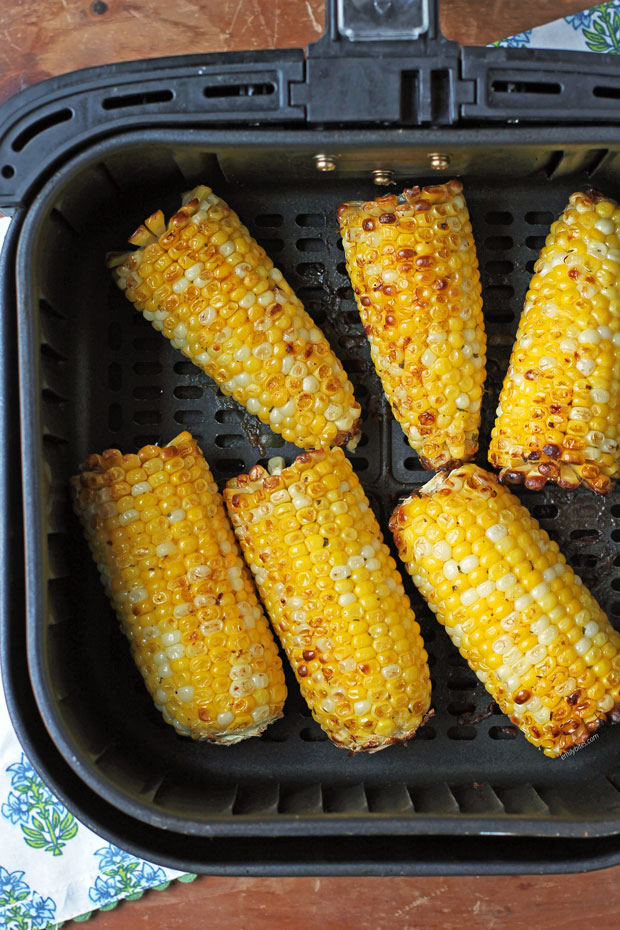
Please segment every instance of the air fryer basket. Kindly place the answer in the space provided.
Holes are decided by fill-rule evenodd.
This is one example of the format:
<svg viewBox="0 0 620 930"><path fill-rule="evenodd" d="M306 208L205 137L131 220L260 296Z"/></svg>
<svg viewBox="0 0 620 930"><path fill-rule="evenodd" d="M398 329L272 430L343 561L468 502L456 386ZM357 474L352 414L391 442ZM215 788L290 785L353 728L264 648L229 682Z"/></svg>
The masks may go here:
<svg viewBox="0 0 620 930"><path fill-rule="evenodd" d="M84 92L75 76L28 94L8 112L7 131L0 139L0 181L18 212L4 265L15 260L15 276L1 295L7 308L16 285L25 555L26 622L19 572L2 590L5 688L16 728L44 777L87 824L135 851L175 866L200 870L387 872L532 871L593 867L620 861L620 728L605 727L581 751L557 761L542 756L500 715L402 571L429 651L435 714L409 744L353 758L330 744L303 704L291 675L285 717L259 738L226 748L186 741L163 723L134 668L70 508L66 482L89 452L114 446L128 452L148 442L166 442L184 428L194 433L220 483L270 456L299 454L220 393L128 304L105 270L104 253L123 247L129 233L158 206L171 215L183 191L198 183L209 184L236 209L297 292L343 362L363 409L363 438L351 459L389 540L387 520L397 500L428 479L391 414L376 378L345 270L336 219L339 202L376 196L372 171L391 170L397 187L461 176L470 210L481 269L489 349L479 462L483 465L498 395L532 268L549 226L574 190L593 185L619 198L620 132L614 125L576 125L605 115L620 82L620 70L589 56L535 58L501 50L462 50L460 62L441 38L418 40L419 59L406 61L402 42L335 44L335 12L328 8L328 34L304 63L292 53L266 53L244 67L230 56L206 58L206 65L165 60L142 82L142 64L104 76L99 68L83 75ZM620 620L619 492L607 497L550 488L518 494L559 545L617 626ZM321 93L337 72L366 75L386 66L387 47L395 49L381 94L398 72L401 94L379 128L347 89L348 110ZM578 114L566 97L578 66L595 103ZM11 326L5 312L4 373L7 393L15 386ZM547 126L539 100L549 92L558 108L565 125ZM19 477L5 477L5 523L14 512ZM447 153L450 167L441 176L429 168L431 153ZM188 107L199 98L208 108L188 130ZM334 157L336 171L317 173L318 153ZM2 426L14 443L13 412L7 411ZM162 75L175 87L167 97Z"/></svg>

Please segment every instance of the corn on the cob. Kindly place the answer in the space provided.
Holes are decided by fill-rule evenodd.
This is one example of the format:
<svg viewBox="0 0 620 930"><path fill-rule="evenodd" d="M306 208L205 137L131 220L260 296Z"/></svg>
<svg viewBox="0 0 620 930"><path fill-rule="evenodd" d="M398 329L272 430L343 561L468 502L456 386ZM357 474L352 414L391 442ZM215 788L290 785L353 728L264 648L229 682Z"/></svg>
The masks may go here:
<svg viewBox="0 0 620 930"><path fill-rule="evenodd" d="M374 751L412 737L428 711L430 696L429 672L419 628L399 575L359 481L341 449L303 454L289 467L271 475L259 465L228 483L224 496L234 528L272 622L283 645L312 714L335 744L353 751Z"/></svg>
<svg viewBox="0 0 620 930"><path fill-rule="evenodd" d="M227 745L260 733L281 714L286 692L281 659L242 558L215 483L195 440L185 431L165 447L145 446L136 454L123 454L114 448L88 458L85 472L71 479L75 510L81 520L105 588L131 646L132 654L158 709L178 733Z"/></svg>
<svg viewBox="0 0 620 930"><path fill-rule="evenodd" d="M107 259L118 285L137 309L181 351L217 383L224 394L230 395L274 431L302 448L328 448L335 444L355 444L359 436L360 405L355 401L352 385L321 330L315 324L280 273L235 214L210 188L201 185L184 196L182 209L170 219L167 228L161 210L149 217L128 240L139 247L135 252L114 254Z"/></svg>
<svg viewBox="0 0 620 930"><path fill-rule="evenodd" d="M620 636L611 626L605 614L546 533L496 477L473 465L466 465L447 475L439 474L395 510L390 523L399 552L414 581L454 643L500 707L533 744L554 758L586 740L606 719L620 720Z"/></svg>
<svg viewBox="0 0 620 930"><path fill-rule="evenodd" d="M450 468L473 457L477 449L482 392L485 377L486 347L478 266L469 218L460 181L451 181L442 185L405 190L402 196L388 195L371 202L342 204L338 212L348 270L364 329L370 341L371 356L393 411L425 468Z"/></svg>
<svg viewBox="0 0 620 930"><path fill-rule="evenodd" d="M501 470L501 479L539 489L549 480L569 489L582 483L600 493L607 493L620 473L620 303L618 287L620 272L620 207L610 199L591 191L573 194L562 216L553 225L537 263L526 299L508 369L501 393L489 453L489 461Z"/></svg>

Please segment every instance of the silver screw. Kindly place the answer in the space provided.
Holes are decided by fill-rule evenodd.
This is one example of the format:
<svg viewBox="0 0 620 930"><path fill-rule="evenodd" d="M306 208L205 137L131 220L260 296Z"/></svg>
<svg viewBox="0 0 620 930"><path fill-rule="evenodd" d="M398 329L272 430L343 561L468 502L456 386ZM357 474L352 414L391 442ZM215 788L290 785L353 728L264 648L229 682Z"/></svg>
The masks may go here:
<svg viewBox="0 0 620 930"><path fill-rule="evenodd" d="M372 172L373 181L376 186L388 186L394 183L394 178L393 171L386 169L374 169Z"/></svg>
<svg viewBox="0 0 620 930"><path fill-rule="evenodd" d="M321 153L314 156L314 160L316 169L322 172L326 172L333 171L336 167L336 162L334 157Z"/></svg>
<svg viewBox="0 0 620 930"><path fill-rule="evenodd" d="M431 153L429 156L430 167L434 170L444 170L448 168L450 164L450 155L439 153Z"/></svg>

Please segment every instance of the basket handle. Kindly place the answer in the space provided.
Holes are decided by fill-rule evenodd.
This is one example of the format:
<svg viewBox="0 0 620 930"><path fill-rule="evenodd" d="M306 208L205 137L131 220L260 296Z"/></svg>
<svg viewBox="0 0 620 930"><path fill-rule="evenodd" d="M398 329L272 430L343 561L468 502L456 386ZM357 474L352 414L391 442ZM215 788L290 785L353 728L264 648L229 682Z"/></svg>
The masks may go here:
<svg viewBox="0 0 620 930"><path fill-rule="evenodd" d="M333 40L344 39L354 42L377 41L417 41L422 35L431 38L440 38L439 15L439 0L325 0L326 16L326 36Z"/></svg>

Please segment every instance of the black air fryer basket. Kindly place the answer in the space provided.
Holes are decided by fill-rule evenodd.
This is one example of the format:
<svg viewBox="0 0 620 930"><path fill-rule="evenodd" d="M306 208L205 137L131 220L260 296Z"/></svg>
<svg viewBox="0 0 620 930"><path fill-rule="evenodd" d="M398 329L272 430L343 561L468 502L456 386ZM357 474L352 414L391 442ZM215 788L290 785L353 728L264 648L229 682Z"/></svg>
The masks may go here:
<svg viewBox="0 0 620 930"><path fill-rule="evenodd" d="M549 227L573 191L591 186L620 197L620 62L612 56L505 49L462 49L440 37L433 3L393 2L384 15L362 0L328 2L326 35L304 54L301 50L172 58L92 69L45 82L9 101L0 112L0 207L14 215L2 258L2 416L3 498L2 674L14 725L35 766L66 804L93 830L145 857L190 871L278 874L529 872L581 870L620 863L620 728L604 727L588 747L562 760L540 755L500 713L485 715L490 699L405 577L430 656L435 715L410 744L353 758L332 746L312 719L291 679L285 717L259 738L225 749L184 740L162 722L130 659L69 506L66 481L89 452L115 446L127 452L190 428L220 482L277 453L291 459L299 451L253 422L134 312L111 281L104 260L153 209L175 210L182 190L208 183L237 211L286 276L343 361L363 408L363 438L352 460L388 537L386 521L397 500L427 479L381 395L346 274L335 214L340 201L380 195L376 181L394 179L396 188L459 176L464 184L480 260L489 351L480 463L484 463L497 398L534 261ZM561 548L616 624L620 622L619 496L547 489L519 494Z"/></svg>

